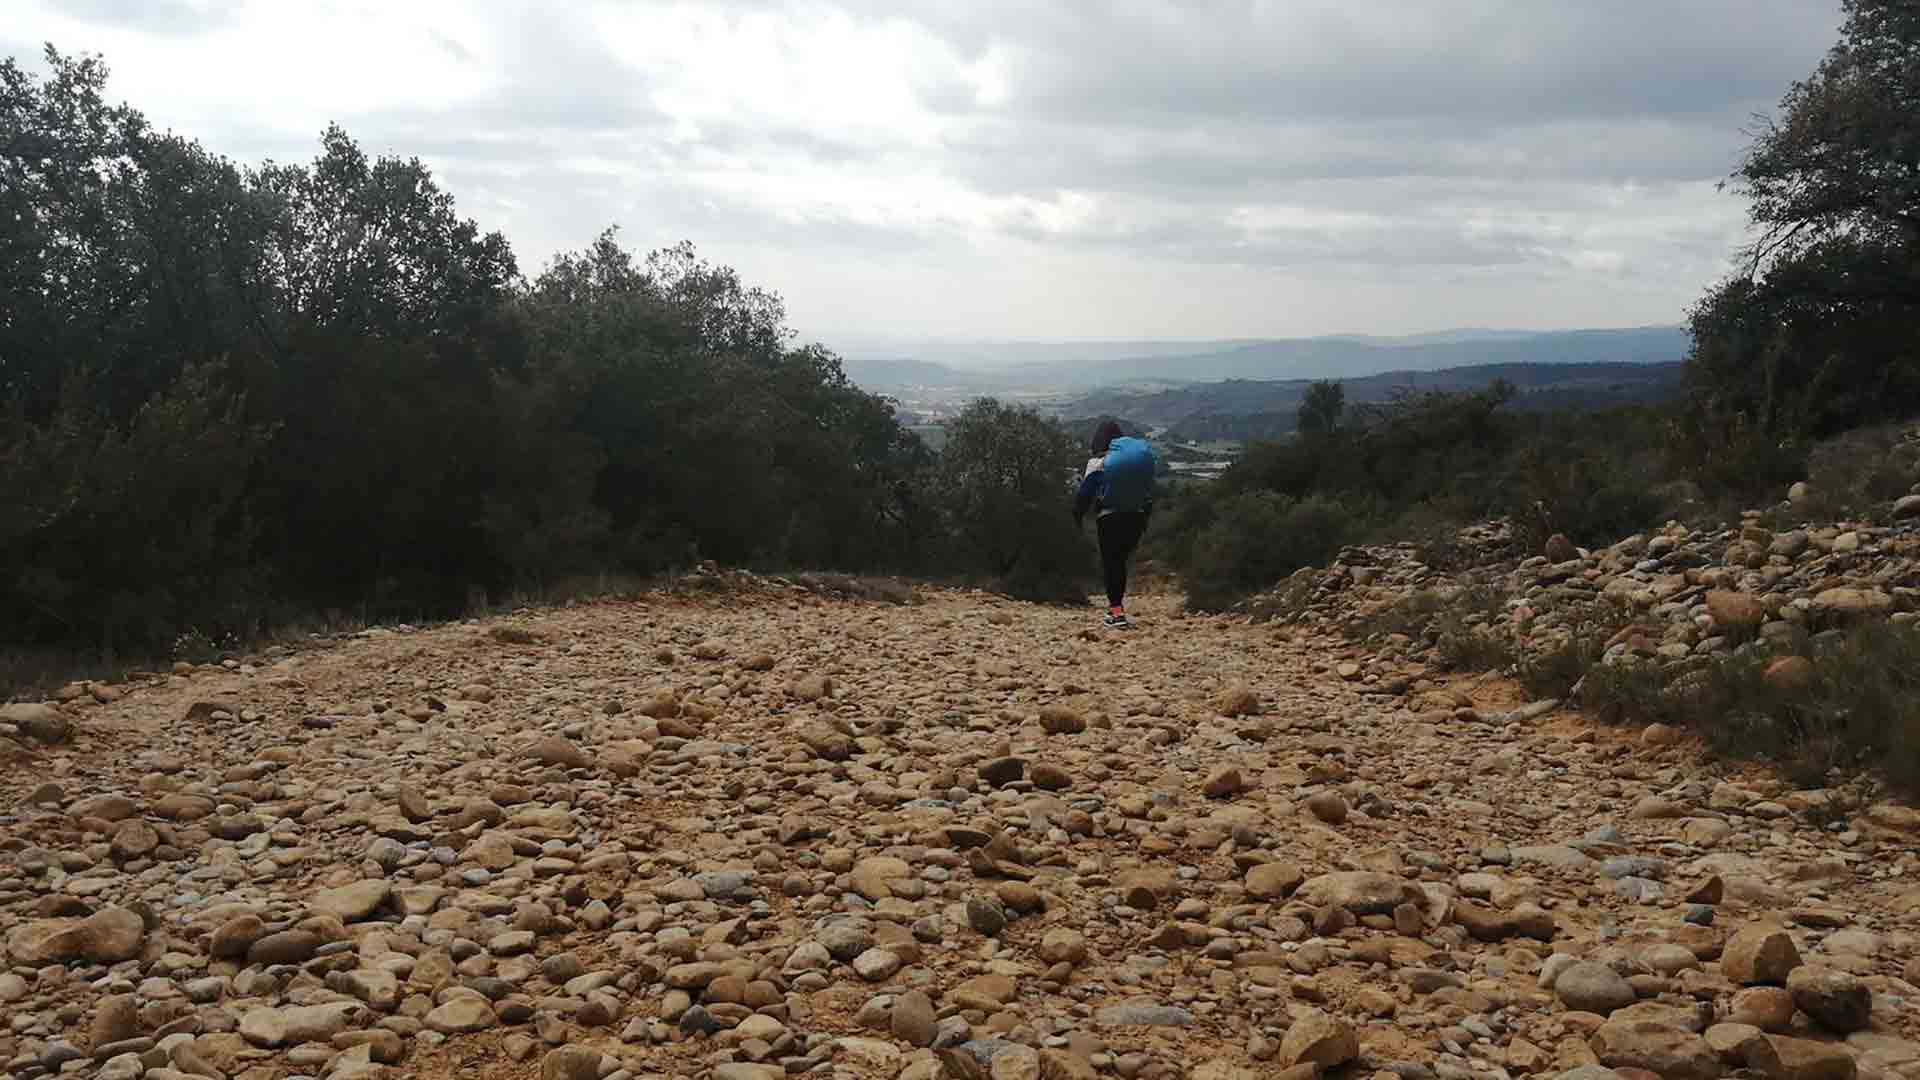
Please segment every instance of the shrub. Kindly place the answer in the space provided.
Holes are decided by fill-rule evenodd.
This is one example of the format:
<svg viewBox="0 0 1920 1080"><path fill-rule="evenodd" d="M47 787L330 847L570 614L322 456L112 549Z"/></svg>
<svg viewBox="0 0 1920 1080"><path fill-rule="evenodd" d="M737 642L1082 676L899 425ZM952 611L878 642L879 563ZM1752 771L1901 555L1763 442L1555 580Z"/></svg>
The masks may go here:
<svg viewBox="0 0 1920 1080"><path fill-rule="evenodd" d="M1093 556L1085 534L1077 532L1068 508L1072 485L1085 458L1082 449L1062 427L1031 409L1005 405L991 398L972 402L950 426L934 479L937 501L946 516L947 573L983 575L1013 597L1040 601L1085 603L1092 580Z"/></svg>
<svg viewBox="0 0 1920 1080"><path fill-rule="evenodd" d="M1550 536L1560 532L1582 546L1603 546L1659 521L1667 507L1650 489L1650 480L1620 460L1586 449L1535 445L1526 450L1519 458L1508 507L1516 541L1525 552L1539 553Z"/></svg>
<svg viewBox="0 0 1920 1080"><path fill-rule="evenodd" d="M1478 516L1469 501L1456 495L1428 499L1404 510L1388 523L1375 530L1373 538L1379 542L1406 542L1414 545L1416 558L1425 566L1442 573L1455 573L1503 556L1505 552L1463 540L1461 533L1463 527L1476 521Z"/></svg>
<svg viewBox="0 0 1920 1080"><path fill-rule="evenodd" d="M1565 624L1554 632L1552 645L1533 648L1519 659L1517 674L1519 681L1536 698L1566 698L1601 660L1606 642L1630 619L1630 610L1610 602L1597 601L1567 610Z"/></svg>
<svg viewBox="0 0 1920 1080"><path fill-rule="evenodd" d="M1440 632L1435 643L1435 653L1441 664L1449 669L1468 671L1498 671L1514 666L1517 656L1512 640L1497 628L1484 625L1458 625L1448 627Z"/></svg>
<svg viewBox="0 0 1920 1080"><path fill-rule="evenodd" d="M1877 521L1883 518L1892 501L1907 493L1920 477L1920 445L1905 439L1906 426L1883 425L1851 432L1815 446L1808 455L1806 473L1807 497L1802 501L1777 509L1769 516L1782 526L1811 521L1857 520Z"/></svg>
<svg viewBox="0 0 1920 1080"><path fill-rule="evenodd" d="M1875 622L1856 626L1818 643L1809 655L1814 676L1802 687L1784 687L1765 677L1772 658L1763 650L1749 649L1670 668L1650 663L1601 663L1587 671L1580 698L1608 721L1638 723L1659 722L1696 729L1720 752L1737 757L1764 757L1779 763L1797 782L1825 784L1834 769L1874 768L1899 787L1920 791L1920 629Z"/></svg>
<svg viewBox="0 0 1920 1080"><path fill-rule="evenodd" d="M108 105L104 64L47 50L44 76L0 57L0 134L0 168L0 234L0 572L0 646L121 648L182 638L220 643L307 610L348 609L370 618L449 616L494 596L550 593L720 559L732 564L904 570L925 566L945 493L921 490L929 457L884 400L854 388L831 352L794 344L779 297L703 260L685 243L636 259L608 233L526 281L505 238L466 220L420 160L368 155L340 128L327 129L316 161L245 168L209 154L187 138L154 132L134 108ZM1069 564L1085 571L1054 490L1043 515L1055 548L1018 560L1021 588L1044 592Z"/></svg>
<svg viewBox="0 0 1920 1080"><path fill-rule="evenodd" d="M244 421L242 400L223 388L211 368L188 370L173 388L149 401L123 426L101 415L91 403L89 380L73 377L55 413L42 423L31 422L18 406L0 416L0 503L8 507L0 522L0 603L11 613L7 633L15 639L89 644L104 650L161 648L177 634L192 629L213 637L253 628L261 617L250 559L253 525L242 495L271 431Z"/></svg>
<svg viewBox="0 0 1920 1080"><path fill-rule="evenodd" d="M1318 579L1311 571L1302 570L1290 575L1279 587L1254 599L1248 606L1249 613L1256 622L1293 622L1307 613L1317 593Z"/></svg>
<svg viewBox="0 0 1920 1080"><path fill-rule="evenodd" d="M1443 589L1424 589L1405 595L1354 620L1349 627L1349 633L1364 640L1398 634L1419 641L1433 641L1443 632L1494 621L1505 612L1507 595L1496 587L1482 585Z"/></svg>
<svg viewBox="0 0 1920 1080"><path fill-rule="evenodd" d="M1323 496L1297 500L1271 492L1254 492L1235 497L1218 508L1215 520L1197 537L1185 578L1188 604L1199 610L1223 610L1259 589L1270 586L1298 568L1322 562L1359 536L1360 526L1345 505Z"/></svg>

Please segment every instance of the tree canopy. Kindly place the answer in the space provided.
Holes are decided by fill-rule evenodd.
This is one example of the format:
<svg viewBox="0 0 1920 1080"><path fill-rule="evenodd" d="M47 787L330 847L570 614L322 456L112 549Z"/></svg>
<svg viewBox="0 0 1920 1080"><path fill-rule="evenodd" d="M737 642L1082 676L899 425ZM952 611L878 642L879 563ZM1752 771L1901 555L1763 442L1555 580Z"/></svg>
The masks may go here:
<svg viewBox="0 0 1920 1080"><path fill-rule="evenodd" d="M300 612L333 608L407 617L458 612L470 599L593 572L644 574L701 559L842 570L921 566L950 546L951 523L922 492L931 457L883 400L851 386L832 352L796 342L780 298L680 243L635 256L610 231L527 279L504 236L478 227L418 159L369 155L340 127L327 128L312 162L235 165L182 136L155 132L135 108L109 103L104 63L47 49L44 78L0 60L0 502L0 609L24 613L0 630L11 641L150 645L184 632L219 637Z"/></svg>
<svg viewBox="0 0 1920 1080"><path fill-rule="evenodd" d="M1777 117L1765 118L1729 185L1748 199L1755 237L1742 272L1717 285L1695 308L1690 319L1695 343L1689 373L1702 440L1726 443L1736 429L1760 443L1821 437L1873 419L1902 415L1920 406L1920 220L1920 11L1900 0L1845 0L1841 37L1811 76L1789 88Z"/></svg>

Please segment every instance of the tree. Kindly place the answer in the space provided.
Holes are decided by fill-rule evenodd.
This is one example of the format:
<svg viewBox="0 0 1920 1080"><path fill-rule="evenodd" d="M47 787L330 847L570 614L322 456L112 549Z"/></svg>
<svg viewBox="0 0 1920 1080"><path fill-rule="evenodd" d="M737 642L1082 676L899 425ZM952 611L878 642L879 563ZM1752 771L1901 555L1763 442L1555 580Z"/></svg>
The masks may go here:
<svg viewBox="0 0 1920 1080"><path fill-rule="evenodd" d="M496 310L518 272L509 244L500 232L481 234L475 222L457 215L451 194L441 189L420 159L369 158L342 128L331 125L322 135L322 154L309 166L268 164L248 175L249 186L268 205L271 216L262 271L281 325L273 328L283 343L290 327L395 336L452 335L471 331Z"/></svg>
<svg viewBox="0 0 1920 1080"><path fill-rule="evenodd" d="M796 344L779 297L679 244L636 259L606 232L585 252L562 256L529 286L502 235L480 231L417 158L370 157L339 127L328 128L312 163L242 169L180 136L154 133L135 109L107 104L103 63L50 51L44 78L0 59L0 508L0 612L0 642L159 646L186 629L217 638L302 610L355 608L371 616L456 614L471 595L601 570L647 573L698 558L856 571L914 568L945 502L923 483L930 455L884 400L854 387L833 353Z"/></svg>
<svg viewBox="0 0 1920 1080"><path fill-rule="evenodd" d="M1694 346L1687 371L1693 399L1681 441L1725 458L1729 432L1742 431L1748 454L1774 456L1782 444L1798 443L1920 407L1920 169L1920 10L1904 0L1844 0L1845 19L1840 39L1809 78L1794 84L1782 100L1779 119L1766 118L1730 184L1750 201L1750 218L1756 233L1743 271L1718 285L1690 312Z"/></svg>
<svg viewBox="0 0 1920 1080"><path fill-rule="evenodd" d="M49 46L44 54L50 75L40 82L10 58L0 60L0 396L20 399L29 418L43 418L57 405L78 358L114 353L140 307L144 263L129 257L117 212L131 201L117 196L148 132L144 118L129 107L108 105L103 95L108 70L98 57L69 58Z"/></svg>
<svg viewBox="0 0 1920 1080"><path fill-rule="evenodd" d="M1795 83L1781 102L1782 120L1767 119L1735 176L1736 189L1752 201L1751 218L1762 234L1751 252L1760 264L1794 258L1841 236L1870 247L1891 246L1912 250L1920 245L1920 10L1907 0L1842 0L1846 17L1839 40L1809 79ZM1920 300L1909 278L1901 289L1908 302Z"/></svg>
<svg viewBox="0 0 1920 1080"><path fill-rule="evenodd" d="M987 572L1015 594L1040 599L1085 599L1090 563L1084 540L1075 532L1067 505L1083 449L1062 426L1029 408L1006 405L990 397L972 402L950 425L937 474L938 495L947 509L958 568Z"/></svg>
<svg viewBox="0 0 1920 1080"><path fill-rule="evenodd" d="M1327 435L1336 431L1345 408L1344 385L1338 381L1318 380L1308 387L1297 413L1297 431L1304 437Z"/></svg>
<svg viewBox="0 0 1920 1080"><path fill-rule="evenodd" d="M1325 560L1357 536L1357 524L1351 512L1333 499L1319 494L1300 501L1271 491L1256 491L1223 497L1209 523L1194 537L1188 561L1183 570L1189 606L1202 610L1223 610L1253 592L1270 585L1300 567Z"/></svg>

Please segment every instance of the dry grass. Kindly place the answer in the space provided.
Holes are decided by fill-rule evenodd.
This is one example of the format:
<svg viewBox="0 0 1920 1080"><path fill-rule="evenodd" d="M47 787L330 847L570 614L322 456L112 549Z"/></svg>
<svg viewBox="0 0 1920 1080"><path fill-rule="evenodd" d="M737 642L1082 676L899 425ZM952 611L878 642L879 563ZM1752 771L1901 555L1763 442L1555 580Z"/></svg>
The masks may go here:
<svg viewBox="0 0 1920 1080"><path fill-rule="evenodd" d="M1316 569L1306 569L1292 574L1273 590L1255 597L1247 602L1247 612L1256 623L1295 622L1308 611L1317 591L1320 575Z"/></svg>
<svg viewBox="0 0 1920 1080"><path fill-rule="evenodd" d="M788 580L813 593L827 597L903 606L918 603L920 598L913 584L896 578L838 573L807 572L788 576Z"/></svg>
<svg viewBox="0 0 1920 1080"><path fill-rule="evenodd" d="M1504 591L1492 586L1482 585L1448 589L1426 589L1411 593L1354 621L1349 628L1349 634L1365 640L1397 634L1432 643L1449 634L1457 634L1495 622L1504 614L1508 597Z"/></svg>
<svg viewBox="0 0 1920 1080"><path fill-rule="evenodd" d="M1920 444L1907 438L1910 425L1886 425L1853 431L1812 448L1807 464L1807 497L1801 501L1769 510L1765 518L1770 527L1790 527L1806 522L1828 522L1846 520L1879 523L1893 502L1920 481Z"/></svg>
<svg viewBox="0 0 1920 1080"><path fill-rule="evenodd" d="M1877 622L1862 624L1817 644L1808 654L1813 676L1799 687L1784 686L1765 675L1774 658L1760 648L1667 668L1649 663L1597 664L1587 671L1579 700L1605 720L1630 723L1660 722L1697 730L1717 751L1731 757L1760 757L1777 763L1795 781L1816 786L1857 771L1872 771L1904 790L1920 790L1920 630Z"/></svg>
<svg viewBox="0 0 1920 1080"><path fill-rule="evenodd" d="M124 680L130 672L163 669L168 662L156 657L129 657L60 650L15 650L0 652L0 701L35 701L48 699L60 688L71 683L88 681L115 682Z"/></svg>

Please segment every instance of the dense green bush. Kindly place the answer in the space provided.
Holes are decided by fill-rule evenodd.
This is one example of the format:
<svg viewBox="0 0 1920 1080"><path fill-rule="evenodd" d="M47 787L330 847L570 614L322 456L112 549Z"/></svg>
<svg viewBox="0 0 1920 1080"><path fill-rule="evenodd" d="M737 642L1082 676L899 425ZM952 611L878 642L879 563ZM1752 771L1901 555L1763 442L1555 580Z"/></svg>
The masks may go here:
<svg viewBox="0 0 1920 1080"><path fill-rule="evenodd" d="M1196 537L1183 575L1189 604L1201 610L1222 610L1256 590L1269 586L1301 567L1324 561L1343 545L1357 538L1359 527L1350 511L1335 500L1317 496L1301 499L1265 491L1238 494L1219 503L1210 522Z"/></svg>
<svg viewBox="0 0 1920 1080"><path fill-rule="evenodd" d="M1662 462L1663 419L1648 409L1624 409L1584 416L1509 412L1510 389L1499 383L1481 392L1410 394L1390 403L1364 406L1344 425L1335 393L1322 389L1309 433L1286 443L1258 443L1213 486L1181 499L1156 544L1181 571L1195 607L1219 608L1301 566L1325 560L1342 545L1366 539L1416 542L1426 560L1443 568L1461 568L1498 553L1465 550L1456 536L1461 525L1497 516L1509 519L1522 550L1538 551L1550 535L1562 531L1581 544L1605 544L1658 521L1667 506L1654 490ZM1298 521L1311 514L1309 541L1279 534L1281 518Z"/></svg>
<svg viewBox="0 0 1920 1080"><path fill-rule="evenodd" d="M1038 511L1031 490L986 490L964 516L937 496L926 449L895 421L890 403L852 387L833 354L794 342L779 299L681 245L635 259L608 234L525 280L504 237L480 232L417 159L370 158L340 129L328 129L313 163L241 168L149 127L136 110L106 103L104 66L48 51L49 76L38 81L10 59L0 63L0 498L0 611L0 646L161 647L179 635L225 641L304 611L349 610L364 618L455 614L479 597L541 592L556 581L652 574L708 557L730 563L856 570L925 568L966 544L980 522ZM996 571L1034 592L1054 588L1072 541L1056 489L1044 517L1059 528Z"/></svg>
<svg viewBox="0 0 1920 1080"><path fill-rule="evenodd" d="M248 611L256 574L250 555L258 526L244 498L248 480L273 432L246 421L243 400L222 388L210 369L194 368L119 425L102 415L93 400L96 388L81 376L72 377L51 413L35 421L17 401L0 419L0 552L0 604L10 612L4 630L14 643L82 637L112 647L161 641L191 629L227 625Z"/></svg>
<svg viewBox="0 0 1920 1080"><path fill-rule="evenodd" d="M1603 546L1656 522L1666 506L1652 490L1646 472L1622 468L1621 456L1590 445L1552 443L1544 439L1529 442L1516 456L1511 484L1515 497L1505 500L1505 507L1522 550L1540 552L1549 537L1559 532L1580 545Z"/></svg>
<svg viewBox="0 0 1920 1080"><path fill-rule="evenodd" d="M946 570L988 577L1016 596L1035 600L1086 602L1094 560L1088 539L1076 530L1068 510L1070 494L1085 456L1084 448L1059 424L1028 408L1010 406L990 398L974 401L951 424L930 494L953 516Z"/></svg>
<svg viewBox="0 0 1920 1080"><path fill-rule="evenodd" d="M1755 455L1765 446L1792 448L1872 421L1907 419L1920 407L1920 184L1916 184L1911 149L1920 138L1920 114L1911 105L1920 93L1920 20L1907 0L1842 0L1846 16L1839 40L1812 74L1786 91L1778 119L1764 118L1731 183L1746 198L1756 238L1740 272L1710 289L1691 313L1689 447L1711 468L1716 448L1732 446L1735 457ZM1724 437L1729 428L1743 436L1730 444Z"/></svg>

